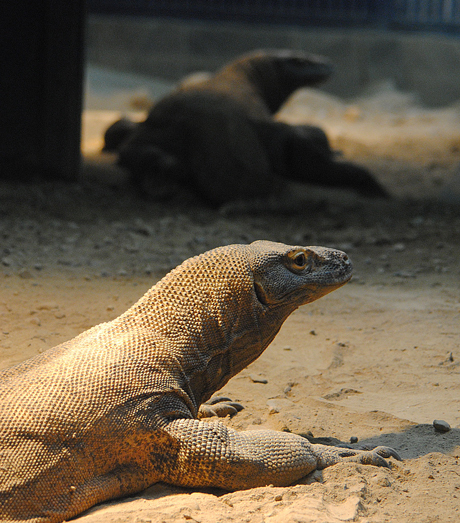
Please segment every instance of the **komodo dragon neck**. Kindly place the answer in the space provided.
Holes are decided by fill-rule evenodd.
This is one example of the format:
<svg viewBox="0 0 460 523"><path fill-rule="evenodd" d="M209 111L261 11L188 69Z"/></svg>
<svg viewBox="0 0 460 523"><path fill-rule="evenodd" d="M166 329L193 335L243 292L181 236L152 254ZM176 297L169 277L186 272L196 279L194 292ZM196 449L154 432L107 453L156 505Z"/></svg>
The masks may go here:
<svg viewBox="0 0 460 523"><path fill-rule="evenodd" d="M226 78L236 78L237 82L245 86L246 92L251 92L251 98L261 100L265 103L265 110L270 114L276 113L291 94L301 87L315 86L327 79L332 72L332 66L325 60L318 56L287 50L283 51L275 51L271 53L256 52L224 68L221 73Z"/></svg>
<svg viewBox="0 0 460 523"><path fill-rule="evenodd" d="M116 321L125 324L126 328L134 327L152 330L162 341L162 347L170 347L169 352L166 356L164 372L171 373L171 369L181 368L177 377L179 387L188 394L196 409L231 378L257 358L273 339L284 321L296 307L264 307L257 298L254 288L254 280L250 265L250 247L238 245L208 252L186 261L171 272L147 292L140 300Z"/></svg>
<svg viewBox="0 0 460 523"><path fill-rule="evenodd" d="M255 242L250 245L231 245L210 251L188 260L167 275L124 314L114 321L114 325L135 332L148 332L158 343L151 349L151 356L159 372L190 398L193 416L202 402L207 400L231 378L257 358L271 342L288 316L301 305L317 299L345 283L351 277L351 267L341 252L319 248L293 248L283 254L284 245L270 242ZM300 255L306 266L298 270L293 257ZM145 358L150 358L148 349Z"/></svg>
<svg viewBox="0 0 460 523"><path fill-rule="evenodd" d="M179 92L194 92L205 91L214 95L219 94L226 99L232 99L245 109L247 116L257 120L270 118L294 91L303 86L314 86L326 80L332 72L332 65L322 57L301 52L286 50L254 51L225 66L211 77L199 82L184 85L178 88Z"/></svg>

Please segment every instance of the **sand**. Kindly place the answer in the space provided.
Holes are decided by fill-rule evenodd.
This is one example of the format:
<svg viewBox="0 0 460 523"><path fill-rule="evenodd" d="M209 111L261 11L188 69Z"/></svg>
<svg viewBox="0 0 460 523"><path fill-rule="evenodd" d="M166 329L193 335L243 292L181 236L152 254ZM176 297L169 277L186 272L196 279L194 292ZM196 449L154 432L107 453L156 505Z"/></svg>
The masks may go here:
<svg viewBox="0 0 460 523"><path fill-rule="evenodd" d="M85 180L80 184L15 185L0 183L0 364L3 368L32 356L124 311L165 273L185 258L218 245L264 239L296 244L333 246L347 250L354 264L356 273L351 283L320 300L296 311L286 322L277 338L259 359L229 382L222 392L245 405L245 410L222 422L238 430L268 428L312 435L332 443L358 437L358 445L388 445L397 449L405 461L392 463L389 469L343 463L316 473L287 488L269 486L238 492L189 490L158 484L136 496L99 505L81 516L78 522L191 522L329 523L346 521L369 522L456 522L460 520L460 264L460 208L457 189L460 158L459 110L457 106L436 110L420 107L414 97L384 84L357 101L338 100L318 91L300 91L279 116L286 121L320 123L345 157L368 166L394 196L389 202L367 200L345 191L299 189L305 205L279 210L226 214L202 208L193 198L168 205L143 202L124 185L124 173L111 166L112 157L99 155L102 128L117 116L113 109L85 111L84 150L86 157ZM446 420L452 429L444 434L433 429L434 419Z"/></svg>

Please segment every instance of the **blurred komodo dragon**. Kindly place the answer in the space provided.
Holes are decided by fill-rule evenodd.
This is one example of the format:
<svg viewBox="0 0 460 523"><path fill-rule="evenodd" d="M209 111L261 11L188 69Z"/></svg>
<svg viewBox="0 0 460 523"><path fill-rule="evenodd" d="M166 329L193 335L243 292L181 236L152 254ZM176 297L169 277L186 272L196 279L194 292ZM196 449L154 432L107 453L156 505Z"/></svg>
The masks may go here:
<svg viewBox="0 0 460 523"><path fill-rule="evenodd" d="M253 52L239 58L205 80L181 83L178 88L155 104L144 122L134 124L125 118L116 122L105 132L105 149L118 151L118 163L130 172L132 181L142 195L159 200L168 198L184 190L193 191L209 204L218 206L231 201L259 199L278 194L286 185L286 180L353 189L366 196L383 198L388 194L366 169L348 162L336 160L324 132L320 128L307 125L291 125L276 120L273 116L292 93L300 87L319 85L329 77L333 69L330 63L322 57L295 50L266 50Z"/></svg>
<svg viewBox="0 0 460 523"><path fill-rule="evenodd" d="M298 307L317 299L345 284L351 277L352 267L345 252L319 247L292 247L278 243L258 241L248 245L231 245L215 249L186 261L168 274L127 311L116 319L96 326L78 336L0 374L0 521L61 522L102 501L138 492L158 481L193 487L218 487L229 490L250 488L269 484L288 485L316 469L326 467L345 460L381 466L389 465L384 458L397 455L395 450L380 446L372 451L334 447L311 443L298 435L268 430L237 432L216 421L202 421L198 419L200 405L263 352L276 335L285 319Z"/></svg>

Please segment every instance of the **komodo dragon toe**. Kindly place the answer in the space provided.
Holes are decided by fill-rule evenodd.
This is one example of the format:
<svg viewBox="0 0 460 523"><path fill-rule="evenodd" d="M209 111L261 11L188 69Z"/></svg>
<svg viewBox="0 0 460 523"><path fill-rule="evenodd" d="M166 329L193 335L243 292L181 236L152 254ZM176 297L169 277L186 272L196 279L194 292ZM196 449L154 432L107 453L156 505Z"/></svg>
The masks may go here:
<svg viewBox="0 0 460 523"><path fill-rule="evenodd" d="M340 447L333 447L322 445L313 445L313 449L318 458L318 469L322 469L342 461L346 461L357 462L363 464L390 468L389 462L385 458L392 457L399 461L402 460L398 453L392 448L385 446L379 446L369 450L344 448Z"/></svg>
<svg viewBox="0 0 460 523"><path fill-rule="evenodd" d="M220 417L233 416L238 412L244 409L244 406L239 403L232 401L229 397L216 396L207 401L200 406L198 414L198 419L211 417L215 416Z"/></svg>

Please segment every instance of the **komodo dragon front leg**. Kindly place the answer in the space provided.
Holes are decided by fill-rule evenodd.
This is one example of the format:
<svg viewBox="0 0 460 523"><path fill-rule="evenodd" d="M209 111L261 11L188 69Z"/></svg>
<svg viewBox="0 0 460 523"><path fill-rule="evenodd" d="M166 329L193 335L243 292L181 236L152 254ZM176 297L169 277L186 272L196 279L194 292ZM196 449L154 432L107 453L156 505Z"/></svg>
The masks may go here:
<svg viewBox="0 0 460 523"><path fill-rule="evenodd" d="M180 419L169 424L165 429L178 445L177 456L168 465L168 472L162 481L189 487L219 487L226 490L246 489L263 485L287 486L318 468L322 469L342 461L350 461L371 465L388 467L388 462L383 458L393 457L399 460L399 455L391 448L382 446L369 451L335 447L311 443L303 437L293 434L270 430L260 430L238 432L218 422L201 422L197 420Z"/></svg>
<svg viewBox="0 0 460 523"><path fill-rule="evenodd" d="M387 457L399 457L392 449L381 447L367 451L315 445L296 435L272 431L237 432L219 423L198 420L200 407L233 376L259 357L274 338L288 316L299 306L309 303L342 286L351 278L352 267L345 252L319 247L289 246L272 242L258 241L248 245L231 245L215 249L188 260L168 274L123 314L0 374L0 520L10 522L59 523L76 515L99 502L136 493L158 481L187 486L214 486L230 490L271 484L287 485L314 470L345 460L385 467Z"/></svg>

